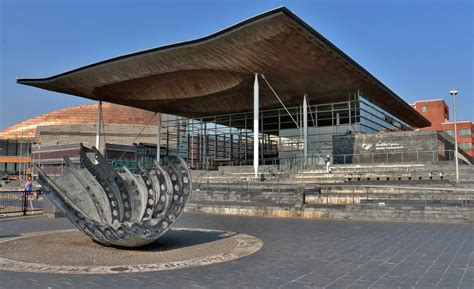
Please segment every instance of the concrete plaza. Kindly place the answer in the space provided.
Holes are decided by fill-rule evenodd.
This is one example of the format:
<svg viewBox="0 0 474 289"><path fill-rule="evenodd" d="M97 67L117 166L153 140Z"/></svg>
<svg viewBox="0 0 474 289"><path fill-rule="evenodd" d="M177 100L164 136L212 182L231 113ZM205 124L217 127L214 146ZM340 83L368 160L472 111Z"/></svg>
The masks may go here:
<svg viewBox="0 0 474 289"><path fill-rule="evenodd" d="M191 268L156 272L103 275L80 275L25 273L0 271L0 288L189 288L474 288L474 224L445 224L366 222L323 220L318 219L243 217L185 213L176 226L241 232L263 240L263 248L254 254L238 259L218 264ZM66 218L47 220L40 217L5 219L0 221L0 238L38 231L68 229L73 227Z"/></svg>

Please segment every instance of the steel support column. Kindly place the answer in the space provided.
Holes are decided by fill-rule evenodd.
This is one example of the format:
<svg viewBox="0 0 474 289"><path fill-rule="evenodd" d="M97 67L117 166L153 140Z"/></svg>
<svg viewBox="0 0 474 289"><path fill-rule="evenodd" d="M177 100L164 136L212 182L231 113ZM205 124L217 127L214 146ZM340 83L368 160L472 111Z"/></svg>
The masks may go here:
<svg viewBox="0 0 474 289"><path fill-rule="evenodd" d="M308 121L307 116L308 118L307 111L308 111L307 104L307 94L304 95L303 104L303 167L306 168L308 153L308 127L307 125Z"/></svg>
<svg viewBox="0 0 474 289"><path fill-rule="evenodd" d="M100 147L100 136L101 132L102 110L102 101L99 101L98 104L97 112L96 129L96 149L100 152L101 152ZM105 152L102 153L105 155ZM97 161L96 162L97 164Z"/></svg>
<svg viewBox="0 0 474 289"><path fill-rule="evenodd" d="M258 175L259 157L259 92L258 75L259 74L255 73L254 90L254 128L253 126L254 132L254 150L253 154L254 160L253 159L254 164L254 168L255 178L257 179Z"/></svg>
<svg viewBox="0 0 474 289"><path fill-rule="evenodd" d="M156 159L159 165L160 163L160 156L161 134L161 113L158 113L156 114L157 118L157 155Z"/></svg>

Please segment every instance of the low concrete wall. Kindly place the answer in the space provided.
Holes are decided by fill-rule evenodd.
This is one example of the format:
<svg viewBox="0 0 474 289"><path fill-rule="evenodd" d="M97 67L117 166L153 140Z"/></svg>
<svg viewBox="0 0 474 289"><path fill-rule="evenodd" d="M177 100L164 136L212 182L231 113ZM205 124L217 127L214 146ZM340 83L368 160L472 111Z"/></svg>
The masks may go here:
<svg viewBox="0 0 474 289"><path fill-rule="evenodd" d="M291 207L258 207L254 206L205 204L189 203L186 208L186 212L197 212L214 214L251 216L288 217L316 218L329 219L342 219L351 220L374 221L418 222L465 223L474 223L474 208L463 208L457 207L453 208L445 207L428 207L421 209L408 206L400 207L389 207L367 206L357 205L353 206L349 205L337 208Z"/></svg>
<svg viewBox="0 0 474 289"><path fill-rule="evenodd" d="M43 217L47 218L51 218L64 217L64 214L50 201L48 197L45 196L44 198L43 205Z"/></svg>

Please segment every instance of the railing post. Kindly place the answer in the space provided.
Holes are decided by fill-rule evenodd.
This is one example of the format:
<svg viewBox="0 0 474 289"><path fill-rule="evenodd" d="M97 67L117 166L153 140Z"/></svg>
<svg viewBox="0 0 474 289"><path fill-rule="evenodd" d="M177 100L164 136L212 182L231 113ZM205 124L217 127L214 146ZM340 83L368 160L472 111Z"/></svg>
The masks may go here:
<svg viewBox="0 0 474 289"><path fill-rule="evenodd" d="M402 198L401 189L400 187L398 190L399 191L398 200L399 202ZM408 199L410 198L408 197L407 197Z"/></svg>
<svg viewBox="0 0 474 289"><path fill-rule="evenodd" d="M26 215L27 213L27 195L25 190L23 193L23 203L22 207L23 215Z"/></svg>
<svg viewBox="0 0 474 289"><path fill-rule="evenodd" d="M355 202L355 195L354 197L355 193L355 188L353 185L352 190L352 202L353 206Z"/></svg>
<svg viewBox="0 0 474 289"><path fill-rule="evenodd" d="M327 208L329 204L329 196L330 192L329 187L326 187L326 204Z"/></svg>
<svg viewBox="0 0 474 289"><path fill-rule="evenodd" d="M278 204L280 204L280 187L278 184Z"/></svg>
<svg viewBox="0 0 474 289"><path fill-rule="evenodd" d="M424 208L426 211L427 199L427 190L425 190L425 199L424 197L425 201L424 204Z"/></svg>

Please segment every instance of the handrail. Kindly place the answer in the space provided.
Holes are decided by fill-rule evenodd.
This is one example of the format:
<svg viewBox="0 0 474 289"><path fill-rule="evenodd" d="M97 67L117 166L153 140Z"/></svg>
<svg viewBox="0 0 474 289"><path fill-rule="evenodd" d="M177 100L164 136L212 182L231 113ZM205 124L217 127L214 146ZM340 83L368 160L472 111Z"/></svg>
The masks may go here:
<svg viewBox="0 0 474 289"><path fill-rule="evenodd" d="M35 200L33 200L32 194L28 194L23 190L0 190L0 214L4 215L14 213L21 213L26 216L27 212L38 211L42 211L42 205L38 203L38 198ZM34 207L33 202L37 203Z"/></svg>
<svg viewBox="0 0 474 289"><path fill-rule="evenodd" d="M371 152L356 154L340 154L332 155L332 163L337 164L368 163L366 164L381 163L394 163L392 164L424 162L430 161L444 163L448 163L453 162L455 150L424 150L402 151L389 151ZM324 161L321 156L321 152L314 152L309 154L306 158L301 155L301 150L292 150L290 151L280 151L280 157L275 157L263 158L258 161L262 164L268 164L287 167L292 167L296 169L301 166L306 167L313 167L324 164ZM251 165L253 164L252 160L231 160L228 165ZM285 157L284 155L288 154L291 156ZM467 158L464 161L470 162ZM347 160L352 159L352 161Z"/></svg>

